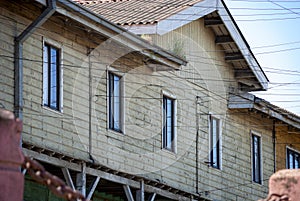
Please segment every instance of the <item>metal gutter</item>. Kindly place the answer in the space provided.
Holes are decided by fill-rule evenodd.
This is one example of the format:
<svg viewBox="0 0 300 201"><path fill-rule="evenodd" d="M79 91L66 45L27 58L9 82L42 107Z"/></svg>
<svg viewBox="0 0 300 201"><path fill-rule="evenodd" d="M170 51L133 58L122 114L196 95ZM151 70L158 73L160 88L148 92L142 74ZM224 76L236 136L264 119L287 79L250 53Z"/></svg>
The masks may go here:
<svg viewBox="0 0 300 201"><path fill-rule="evenodd" d="M47 0L47 9L34 21L17 37L15 39L15 48L14 59L15 63L14 64L15 73L14 75L15 79L14 100L14 108L15 116L21 119L23 119L23 44L26 40L27 38L31 36L32 33L51 17L56 10L56 0Z"/></svg>
<svg viewBox="0 0 300 201"><path fill-rule="evenodd" d="M186 65L187 61L174 55L171 53L157 46L151 44L147 41L141 38L133 33L129 32L125 29L109 21L101 16L82 6L70 0L57 0L57 2L72 10L80 15L82 15L87 18L102 25L112 31L122 36L138 45L141 49L146 50L140 53L144 54L148 56L152 54L147 54L147 50L154 52L154 53L163 57L170 61L174 62L178 65ZM128 43L125 44L128 45Z"/></svg>

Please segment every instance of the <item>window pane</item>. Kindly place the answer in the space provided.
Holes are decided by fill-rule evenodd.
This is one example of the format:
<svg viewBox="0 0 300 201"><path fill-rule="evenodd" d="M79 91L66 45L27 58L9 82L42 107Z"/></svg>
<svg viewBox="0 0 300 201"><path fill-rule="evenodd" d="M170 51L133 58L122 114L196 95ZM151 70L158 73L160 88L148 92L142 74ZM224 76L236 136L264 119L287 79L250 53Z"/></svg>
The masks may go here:
<svg viewBox="0 0 300 201"><path fill-rule="evenodd" d="M258 183L261 183L261 164L260 141L260 137L254 135L252 136L253 146L252 150L253 158L253 180Z"/></svg>
<svg viewBox="0 0 300 201"><path fill-rule="evenodd" d="M163 100L163 110L164 108L163 115L164 120L163 123L164 124L163 131L163 146L164 148L172 150L173 148L174 130L174 100L167 97L164 97Z"/></svg>
<svg viewBox="0 0 300 201"><path fill-rule="evenodd" d="M294 168L297 169L299 168L299 156L296 152L295 155L295 164Z"/></svg>
<svg viewBox="0 0 300 201"><path fill-rule="evenodd" d="M43 103L44 105L48 105L48 98L49 100L48 93L49 93L48 88L48 81L49 83L48 78L49 73L48 70L48 51L49 47L45 45L44 47L43 58L44 59L43 62Z"/></svg>
<svg viewBox="0 0 300 201"><path fill-rule="evenodd" d="M216 125L216 121L214 118L213 123L212 135L213 147L213 156L212 161L215 167L217 164L217 138Z"/></svg>
<svg viewBox="0 0 300 201"><path fill-rule="evenodd" d="M296 169L300 168L300 157L299 153L290 149L287 149L287 168L292 169Z"/></svg>
<svg viewBox="0 0 300 201"><path fill-rule="evenodd" d="M113 129L113 107L114 109L113 105L114 107L113 102L113 88L114 84L113 79L114 81L113 76L110 72L109 74L108 82L109 86L109 104L108 102L109 110L109 128Z"/></svg>
<svg viewBox="0 0 300 201"><path fill-rule="evenodd" d="M294 159L292 152L290 150L289 157L289 168L291 169L295 168L294 167L293 163Z"/></svg>
<svg viewBox="0 0 300 201"><path fill-rule="evenodd" d="M213 117L211 117L210 120L210 128L211 126L210 133L210 138L211 142L210 146L211 150L210 157L211 165L216 168L219 168L220 160L220 156L219 149L220 151L219 134L219 120Z"/></svg>
<svg viewBox="0 0 300 201"><path fill-rule="evenodd" d="M113 102L114 106L114 111L113 115L114 123L114 128L118 130L121 128L119 126L120 122L120 90L119 81L119 77L115 76L114 77L114 104Z"/></svg>
<svg viewBox="0 0 300 201"><path fill-rule="evenodd" d="M57 74L58 74L57 69L57 50L53 48L51 48L51 58L50 63L51 61L50 70L50 75L51 73L50 82L50 91L51 89L50 96L50 107L58 109L57 108L58 103L57 96L57 87L58 89L57 83L58 79Z"/></svg>
<svg viewBox="0 0 300 201"><path fill-rule="evenodd" d="M121 92L120 77L111 73L109 73L109 128L114 130L119 131L121 130Z"/></svg>
<svg viewBox="0 0 300 201"><path fill-rule="evenodd" d="M43 58L44 56L43 67L43 105L50 107L50 108L58 110L59 108L59 88L60 86L59 81L60 83L59 76L59 50L46 44L44 46Z"/></svg>
<svg viewBox="0 0 300 201"><path fill-rule="evenodd" d="M171 117L172 119L171 112L172 112L171 109L170 100L168 99L167 98L166 105L167 103L166 107L167 107L166 111L166 115L167 121L166 120L167 134L166 132L167 138L166 136L167 140L167 148L171 148L171 143L172 127L172 121Z"/></svg>

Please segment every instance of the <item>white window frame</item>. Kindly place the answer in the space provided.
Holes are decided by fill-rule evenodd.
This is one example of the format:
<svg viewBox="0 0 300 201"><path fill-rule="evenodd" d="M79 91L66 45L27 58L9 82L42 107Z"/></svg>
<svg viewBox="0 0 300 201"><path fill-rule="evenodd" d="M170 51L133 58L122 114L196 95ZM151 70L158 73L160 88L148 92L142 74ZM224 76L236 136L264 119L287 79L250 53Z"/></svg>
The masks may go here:
<svg viewBox="0 0 300 201"><path fill-rule="evenodd" d="M289 169L289 165L288 160L289 156L288 155L288 150L292 151L296 153L300 156L300 151L297 150L288 146L286 146L286 168Z"/></svg>
<svg viewBox="0 0 300 201"><path fill-rule="evenodd" d="M52 111L54 111L62 113L63 111L63 45L60 43L51 39L47 38L43 38L42 49L42 54L43 68L42 66L43 72L43 77L42 84L43 82L42 89L42 105L43 107L51 110ZM48 45L58 49L59 51L59 74L60 72L59 79L59 96L59 105L57 110L52 108L45 105L44 104L45 100L44 91L45 80L44 79L44 50L45 44L49 44ZM48 85L48 82L47 83Z"/></svg>
<svg viewBox="0 0 300 201"><path fill-rule="evenodd" d="M209 113L208 118L208 124L209 142L209 149L208 156L209 166L217 169L222 170L222 137L222 120L219 115L215 115L211 113ZM218 125L219 127L219 154L218 152L219 158L219 165L218 167L214 167L212 164L211 151L213 147L212 146L212 141L211 124L211 117L217 119L219 123Z"/></svg>
<svg viewBox="0 0 300 201"><path fill-rule="evenodd" d="M259 132L253 131L250 132L251 144L251 174L252 182L257 183L255 184L263 185L263 154L262 149L263 151L262 147L263 143L262 140L262 136ZM254 181L254 170L253 166L254 166L253 162L254 158L252 157L254 157L253 148L253 136L256 136L260 138L259 151L260 151L260 182L258 182Z"/></svg>
<svg viewBox="0 0 300 201"><path fill-rule="evenodd" d="M161 137L161 146L163 150L166 150L174 153L177 154L177 101L176 96L169 92L164 90L162 90L161 97L161 115L162 121L161 119L162 125L161 130L162 128ZM166 97L172 99L174 102L174 109L173 113L174 117L174 128L173 132L174 136L172 145L172 149L165 148L164 145L165 144L164 139L164 120L165 122L164 115L164 97Z"/></svg>
<svg viewBox="0 0 300 201"><path fill-rule="evenodd" d="M125 77L124 73L123 73L116 69L112 67L108 66L106 71L106 75L107 79L106 80L107 94L106 98L107 96L107 129L113 131L120 133L125 134ZM110 128L110 113L109 106L110 108L109 95L110 90L109 81L109 75L110 73L114 74L120 77L120 94L121 98L120 103L120 131Z"/></svg>

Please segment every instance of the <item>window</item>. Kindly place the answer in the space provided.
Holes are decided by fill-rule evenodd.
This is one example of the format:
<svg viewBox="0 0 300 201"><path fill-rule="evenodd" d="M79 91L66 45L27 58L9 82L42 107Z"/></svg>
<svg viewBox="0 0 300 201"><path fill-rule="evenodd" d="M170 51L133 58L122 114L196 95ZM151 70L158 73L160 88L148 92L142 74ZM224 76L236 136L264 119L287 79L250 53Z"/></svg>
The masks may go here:
<svg viewBox="0 0 300 201"><path fill-rule="evenodd" d="M61 105L60 96L61 92L60 88L61 84L60 74L60 50L50 45L45 43L44 45L43 56L43 105L55 110L60 110Z"/></svg>
<svg viewBox="0 0 300 201"><path fill-rule="evenodd" d="M261 137L257 135L252 134L252 171L253 181L260 184L262 183L262 173L261 156Z"/></svg>
<svg viewBox="0 0 300 201"><path fill-rule="evenodd" d="M121 76L119 76L110 72L108 74L108 94L109 100L108 98L109 116L109 128L116 131L121 132L122 132L122 102L121 98L122 94L122 89Z"/></svg>
<svg viewBox="0 0 300 201"><path fill-rule="evenodd" d="M164 95L163 98L163 142L163 148L171 151L175 152L176 145L175 126L176 121L175 118L175 108L176 110L175 103L175 99L173 99Z"/></svg>
<svg viewBox="0 0 300 201"><path fill-rule="evenodd" d="M210 149L209 160L210 164L212 167L220 169L221 161L221 136L220 138L221 130L221 120L211 115L210 116L210 123L209 127L210 131Z"/></svg>
<svg viewBox="0 0 300 201"><path fill-rule="evenodd" d="M299 168L300 160L300 154L297 152L288 148L287 149L287 168L290 169L297 169Z"/></svg>

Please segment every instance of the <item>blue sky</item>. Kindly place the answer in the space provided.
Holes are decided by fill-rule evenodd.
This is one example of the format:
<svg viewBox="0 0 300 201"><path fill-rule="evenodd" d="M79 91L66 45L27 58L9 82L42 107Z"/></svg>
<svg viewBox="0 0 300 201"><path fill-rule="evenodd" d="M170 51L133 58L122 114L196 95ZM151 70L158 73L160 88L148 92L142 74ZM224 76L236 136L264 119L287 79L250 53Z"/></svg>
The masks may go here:
<svg viewBox="0 0 300 201"><path fill-rule="evenodd" d="M226 4L237 23L258 61L265 72L270 82L268 91L264 92L255 93L255 95L264 99L295 114L300 115L300 1L294 0L225 0Z"/></svg>

